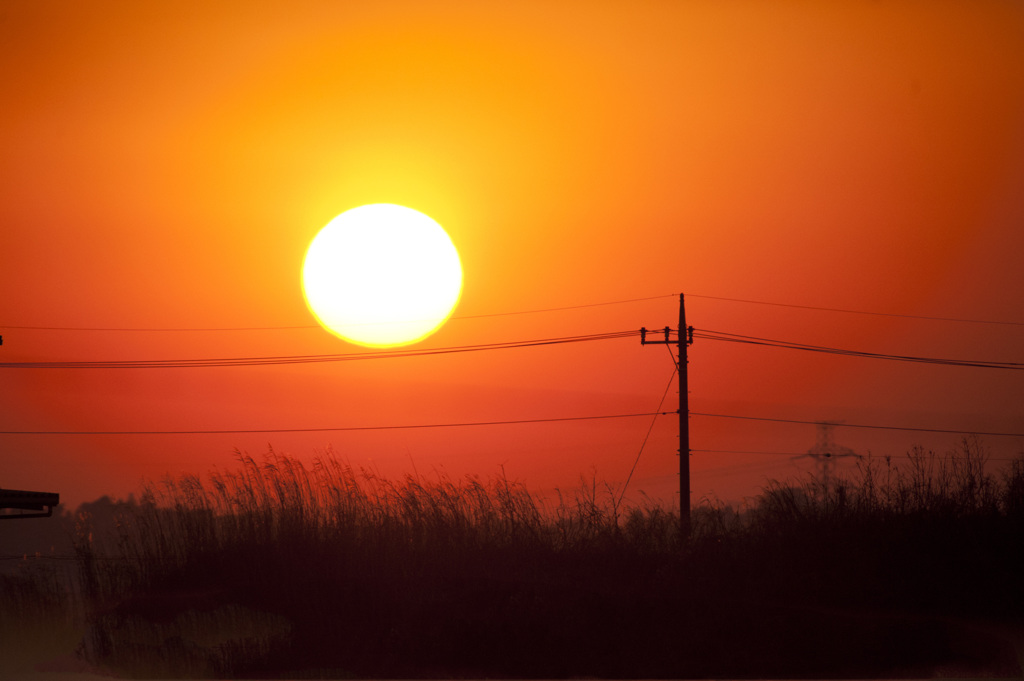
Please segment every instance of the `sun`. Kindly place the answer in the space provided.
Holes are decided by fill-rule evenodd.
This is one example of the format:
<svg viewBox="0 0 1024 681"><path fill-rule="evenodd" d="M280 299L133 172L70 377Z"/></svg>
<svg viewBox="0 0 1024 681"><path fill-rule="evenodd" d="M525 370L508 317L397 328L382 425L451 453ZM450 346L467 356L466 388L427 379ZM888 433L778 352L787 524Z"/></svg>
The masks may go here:
<svg viewBox="0 0 1024 681"><path fill-rule="evenodd" d="M351 209L335 217L312 239L302 267L302 283L306 302L319 323L331 332L352 343L373 347L391 347L416 343L436 331L451 315L461 295L463 275L459 254L445 230L431 218L415 210L395 204L370 204Z"/></svg>

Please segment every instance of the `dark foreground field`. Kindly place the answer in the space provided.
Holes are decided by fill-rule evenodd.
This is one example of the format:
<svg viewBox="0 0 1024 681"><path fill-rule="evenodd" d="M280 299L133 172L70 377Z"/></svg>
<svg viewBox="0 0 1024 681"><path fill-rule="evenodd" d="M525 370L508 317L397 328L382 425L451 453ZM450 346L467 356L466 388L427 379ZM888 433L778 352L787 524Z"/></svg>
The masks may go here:
<svg viewBox="0 0 1024 681"><path fill-rule="evenodd" d="M986 475L982 450L969 441L942 458L918 451L898 460L864 460L853 481L811 479L797 486L771 485L750 509L708 506L695 509L692 539L681 542L677 516L657 506L619 508L611 491L588 486L546 505L510 480L380 479L324 458L308 470L291 458L271 454L261 463L242 456L237 470L203 479L187 476L153 487L137 502L113 504L106 522L81 514L73 530L74 580L59 570L60 560L23 560L18 572L0 577L0 633L5 651L36 644L36 636L72 636L76 660L63 662L130 677L267 678L614 678L1019 676L1024 611L1024 459L994 476Z"/></svg>

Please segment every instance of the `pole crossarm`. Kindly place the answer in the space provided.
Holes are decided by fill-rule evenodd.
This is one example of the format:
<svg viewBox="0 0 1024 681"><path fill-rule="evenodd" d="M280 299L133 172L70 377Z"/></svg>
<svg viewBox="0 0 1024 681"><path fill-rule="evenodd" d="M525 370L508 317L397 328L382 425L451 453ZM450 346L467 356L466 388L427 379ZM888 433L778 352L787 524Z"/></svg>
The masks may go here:
<svg viewBox="0 0 1024 681"><path fill-rule="evenodd" d="M26 519L52 516L53 510L59 503L59 494L53 493L6 489L0 489L0 511L22 511L18 513L12 513L0 512L0 520L11 519Z"/></svg>
<svg viewBox="0 0 1024 681"><path fill-rule="evenodd" d="M678 329L673 329L669 327L665 327L658 329L648 329L642 326L640 330L641 341L641 345L653 345L657 344L670 345L678 345L679 342ZM693 344L694 326L687 326L686 345L688 346ZM663 338L659 340L648 338L648 334L663 334Z"/></svg>

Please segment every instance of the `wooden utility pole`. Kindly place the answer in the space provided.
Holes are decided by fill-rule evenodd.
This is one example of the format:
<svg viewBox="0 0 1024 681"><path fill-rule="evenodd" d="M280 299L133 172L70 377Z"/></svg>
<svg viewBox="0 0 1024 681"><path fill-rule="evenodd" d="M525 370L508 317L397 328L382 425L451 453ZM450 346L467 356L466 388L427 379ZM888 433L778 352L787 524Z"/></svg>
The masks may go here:
<svg viewBox="0 0 1024 681"><path fill-rule="evenodd" d="M679 316L677 336L679 385L679 424L680 514L681 528L684 538L689 538L690 530L690 467L689 462L690 454L688 392L688 358L687 349L690 342L692 331L686 324L684 296L681 292L679 302Z"/></svg>
<svg viewBox="0 0 1024 681"><path fill-rule="evenodd" d="M686 325L684 294L679 295L679 316L675 342L677 346L677 368L679 376L679 451L680 529L684 540L689 538L691 526L690 507L690 479L689 460L690 454L689 431L688 384L687 366L688 362L687 348L692 342L693 328ZM651 332L664 334L664 340L647 340L647 328L641 328L641 344L672 344L670 327Z"/></svg>

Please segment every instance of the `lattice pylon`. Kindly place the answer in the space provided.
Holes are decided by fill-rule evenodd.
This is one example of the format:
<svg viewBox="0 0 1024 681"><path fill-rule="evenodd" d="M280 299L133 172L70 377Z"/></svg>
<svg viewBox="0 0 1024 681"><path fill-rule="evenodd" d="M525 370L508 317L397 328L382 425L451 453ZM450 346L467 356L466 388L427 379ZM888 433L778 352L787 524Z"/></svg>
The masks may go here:
<svg viewBox="0 0 1024 681"><path fill-rule="evenodd" d="M814 459L826 491L828 487L838 458L852 457L861 458L855 451L849 448L835 443L833 436L833 428L842 422L817 422L818 435L816 444L807 451L807 453L793 458L801 458L808 457Z"/></svg>

